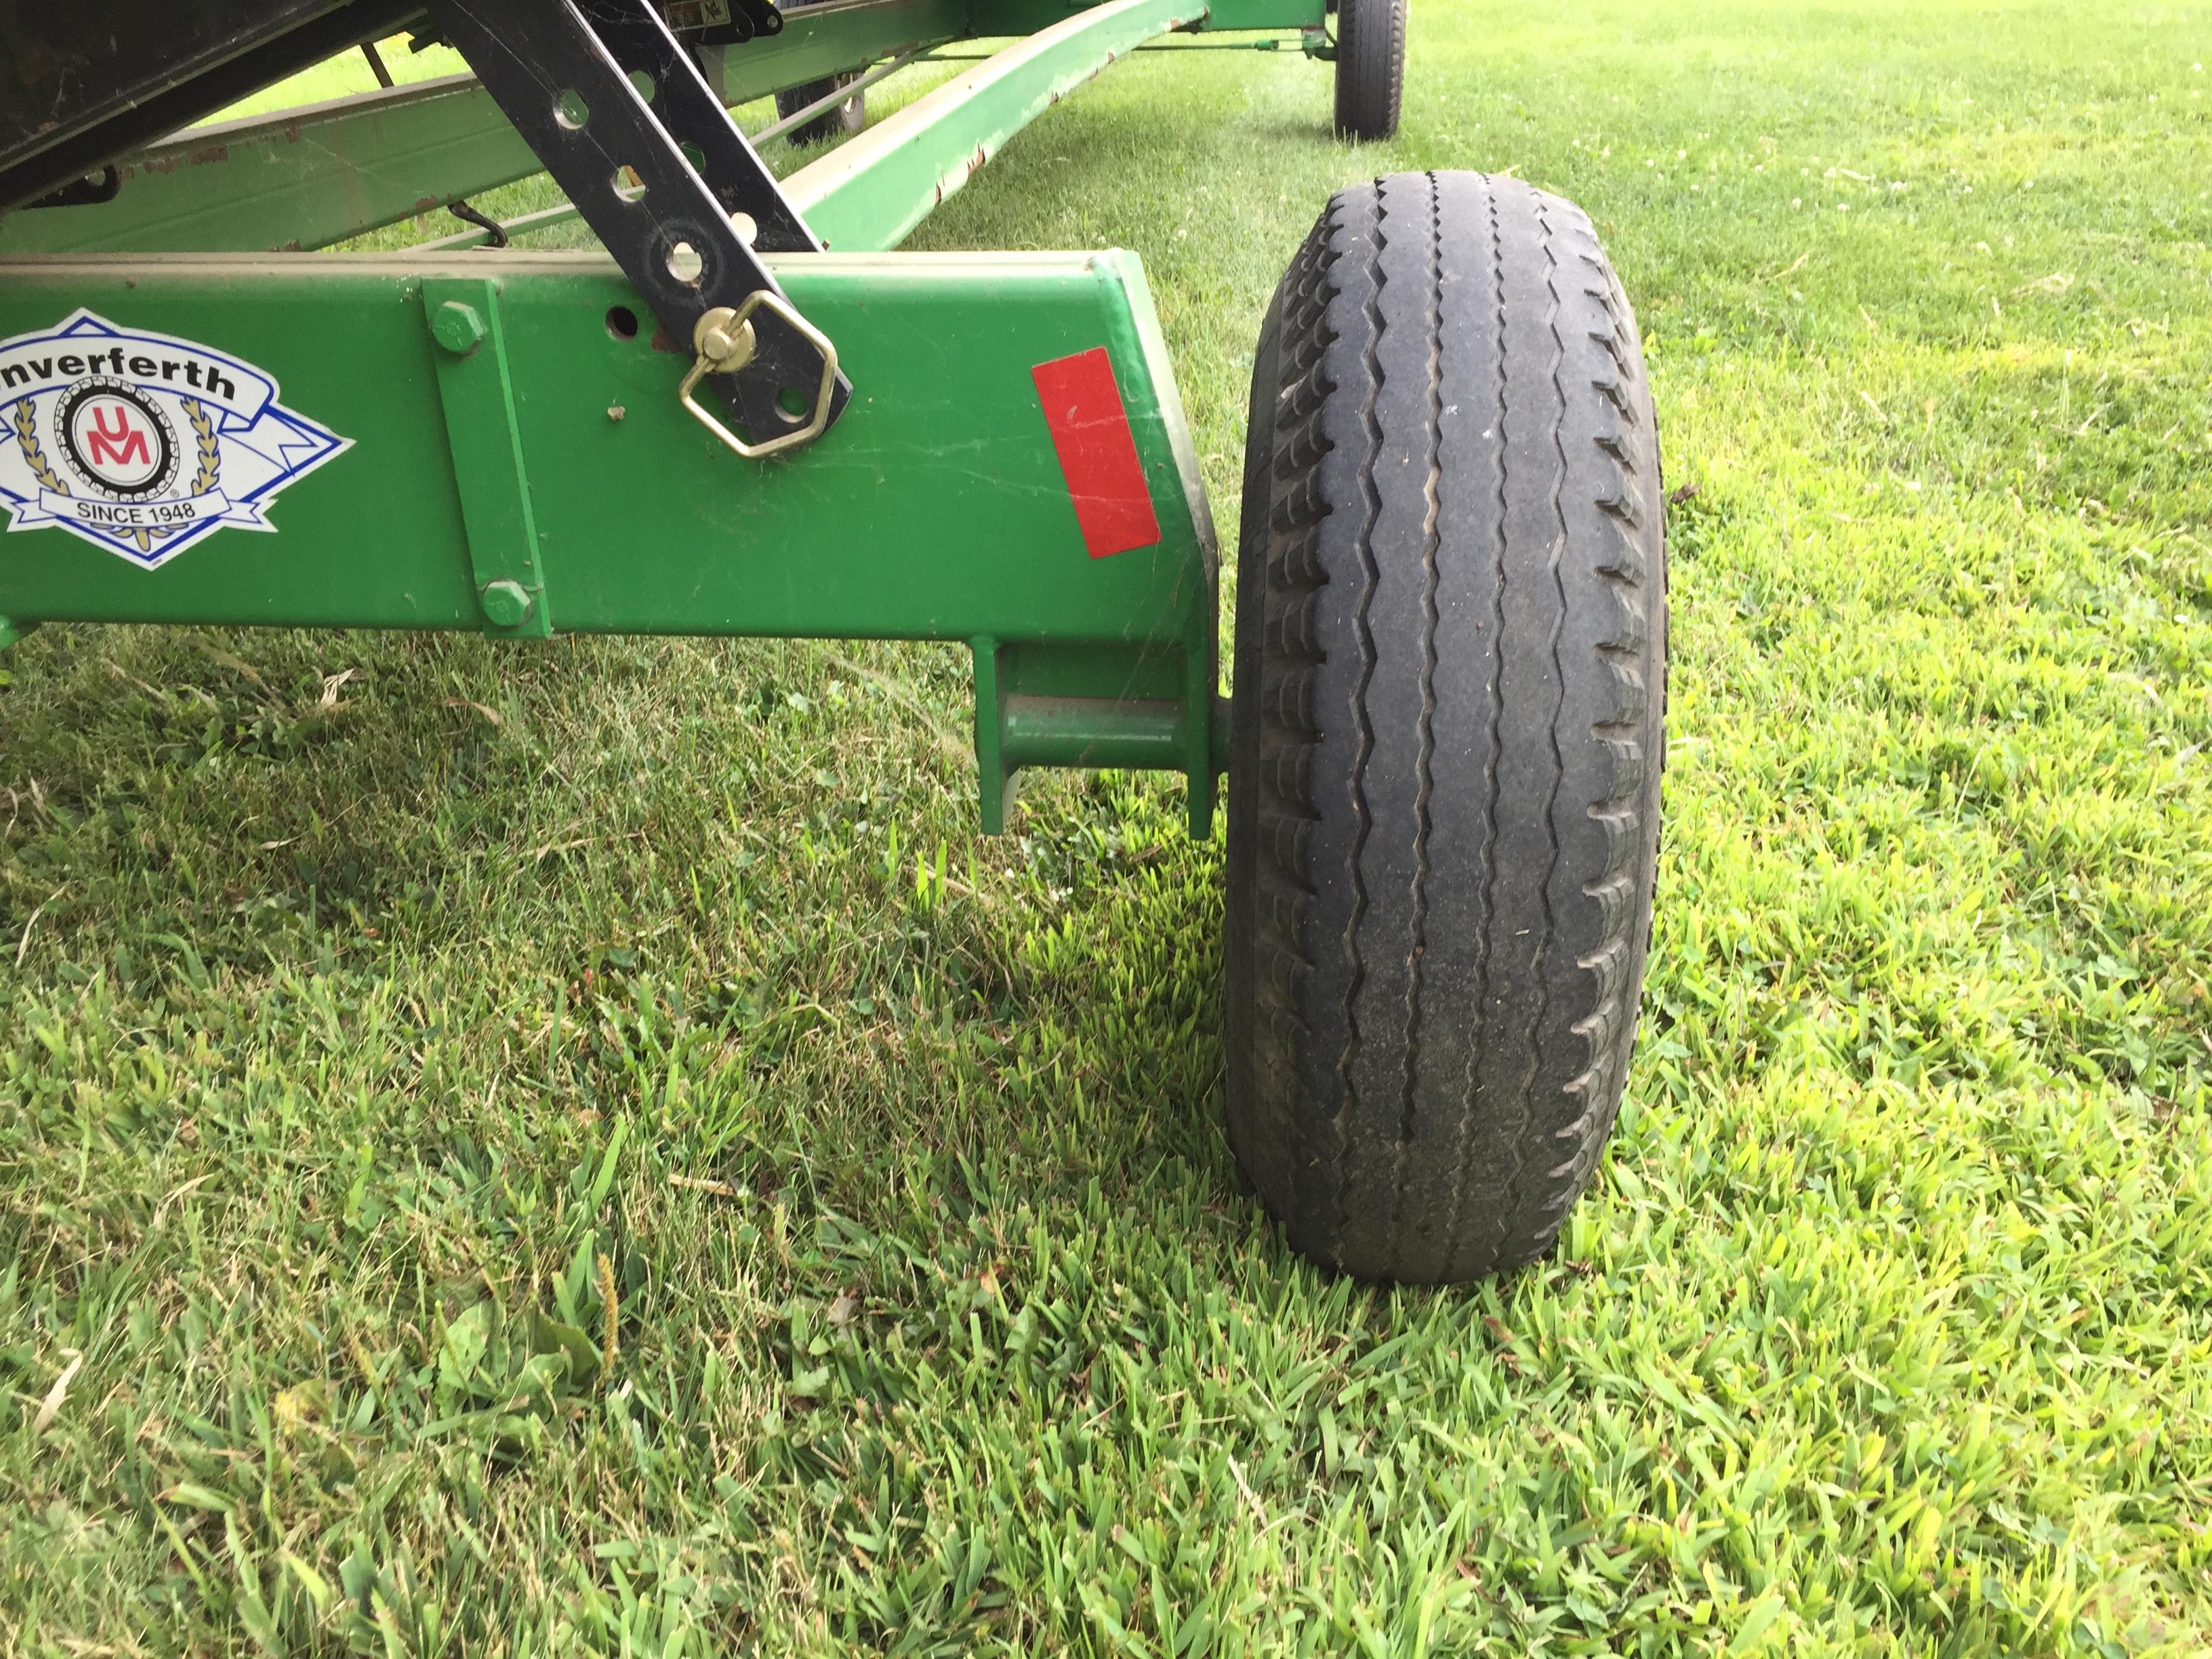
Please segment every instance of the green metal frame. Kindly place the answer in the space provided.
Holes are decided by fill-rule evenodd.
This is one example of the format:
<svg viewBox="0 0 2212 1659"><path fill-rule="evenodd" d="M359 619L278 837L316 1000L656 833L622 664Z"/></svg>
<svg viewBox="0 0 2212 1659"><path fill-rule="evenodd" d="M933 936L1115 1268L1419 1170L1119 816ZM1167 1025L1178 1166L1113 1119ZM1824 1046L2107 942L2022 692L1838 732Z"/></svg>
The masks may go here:
<svg viewBox="0 0 2212 1659"><path fill-rule="evenodd" d="M786 180L785 190L834 251L770 261L793 305L834 340L855 397L839 424L805 450L766 463L732 458L676 401L688 356L636 322L650 313L604 254L416 250L409 256L244 253L286 222L299 241L333 239L536 169L534 160L472 82L443 82L195 133L133 159L118 203L15 215L0 228L0 337L41 331L82 306L125 325L205 342L274 374L287 401L351 441L349 452L291 485L270 513L279 535L214 534L160 568L144 570L56 528L0 538L0 649L45 620L445 629L538 639L557 631L929 639L963 641L974 652L982 822L1000 829L1011 777L1024 765L1172 769L1188 779L1190 829L1207 834L1223 754L1217 731L1217 569L1211 517L1143 272L1133 254L884 253L1019 128L1099 69L1166 33L1207 26L1318 28L1322 0L1118 0L1079 11L1026 0L830 0L790 12L783 35L726 55L719 71L732 100L940 40L1015 30L1027 35ZM1103 347L1160 533L1153 544L1091 557L1031 371ZM164 252L184 240L216 252Z"/></svg>
<svg viewBox="0 0 2212 1659"><path fill-rule="evenodd" d="M0 337L49 326L80 305L131 326L209 341L269 371L294 404L353 441L348 453L290 487L270 511L278 535L218 534L151 572L57 530L31 531L0 544L0 617L13 620L447 629L521 638L557 631L951 639L974 647L980 678L977 736L987 828L1000 826L1006 776L1023 763L1145 765L1188 776L1194 830L1210 823L1216 614L1212 527L1164 344L1135 256L1109 253L786 256L772 264L794 304L835 339L856 392L844 419L811 449L769 464L735 460L679 408L672 388L685 360L609 329L609 315L642 306L605 255L528 252L410 260L369 256L169 256L133 262L46 257L0 265ZM1107 349L1163 537L1155 546L1089 557L1030 376L1033 366L1101 346ZM435 327L458 304L474 326Z"/></svg>

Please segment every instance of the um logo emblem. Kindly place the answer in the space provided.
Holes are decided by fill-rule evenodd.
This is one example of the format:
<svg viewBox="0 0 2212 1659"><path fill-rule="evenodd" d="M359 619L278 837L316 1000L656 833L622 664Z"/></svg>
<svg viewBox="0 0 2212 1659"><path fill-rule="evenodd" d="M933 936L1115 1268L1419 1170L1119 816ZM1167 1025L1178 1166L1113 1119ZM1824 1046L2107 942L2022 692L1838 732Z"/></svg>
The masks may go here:
<svg viewBox="0 0 2212 1659"><path fill-rule="evenodd" d="M128 468L134 459L144 463L150 458L145 433L131 427L129 416L119 404L94 405L93 428L89 441L89 461L95 466L106 464ZM107 422L112 412L116 423L111 432Z"/></svg>

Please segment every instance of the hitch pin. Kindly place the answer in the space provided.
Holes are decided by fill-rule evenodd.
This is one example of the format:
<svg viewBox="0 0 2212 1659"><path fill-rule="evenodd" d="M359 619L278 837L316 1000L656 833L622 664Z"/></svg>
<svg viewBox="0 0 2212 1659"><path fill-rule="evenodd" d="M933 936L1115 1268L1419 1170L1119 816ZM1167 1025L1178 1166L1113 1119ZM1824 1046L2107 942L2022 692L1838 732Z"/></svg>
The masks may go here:
<svg viewBox="0 0 2212 1659"><path fill-rule="evenodd" d="M738 307L715 307L701 314L694 328L695 360L678 386L678 401L728 448L751 459L773 455L809 444L825 430L838 368L837 353L832 342L778 294L762 289L747 296ZM814 398L811 418L795 429L760 443L750 443L739 437L691 395L707 374L733 374L752 362L758 343L750 313L764 307L779 317L818 349L823 360L821 380Z"/></svg>

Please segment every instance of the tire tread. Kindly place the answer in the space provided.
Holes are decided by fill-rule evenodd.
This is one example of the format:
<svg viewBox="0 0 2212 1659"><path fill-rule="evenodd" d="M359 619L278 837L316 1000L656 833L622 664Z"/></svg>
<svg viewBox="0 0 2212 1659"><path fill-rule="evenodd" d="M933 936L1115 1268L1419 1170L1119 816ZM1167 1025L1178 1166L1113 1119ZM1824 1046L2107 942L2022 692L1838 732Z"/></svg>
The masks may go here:
<svg viewBox="0 0 2212 1659"><path fill-rule="evenodd" d="M1510 1267L1547 1250L1610 1131L1625 1076L1649 931L1663 737L1663 532L1656 444L1632 317L1580 210L1515 180L1437 173L1397 175L1338 194L1301 247L1271 306L1254 386L1232 749L1231 1141L1299 1250L1362 1277L1454 1281Z"/></svg>

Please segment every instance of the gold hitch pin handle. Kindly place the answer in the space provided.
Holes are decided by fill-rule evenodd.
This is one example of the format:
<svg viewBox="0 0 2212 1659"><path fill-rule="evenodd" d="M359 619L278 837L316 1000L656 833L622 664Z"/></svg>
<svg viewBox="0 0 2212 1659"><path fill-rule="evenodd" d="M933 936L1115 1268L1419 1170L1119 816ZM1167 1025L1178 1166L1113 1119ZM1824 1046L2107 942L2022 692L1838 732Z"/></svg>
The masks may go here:
<svg viewBox="0 0 2212 1659"><path fill-rule="evenodd" d="M838 368L837 352L831 341L781 295L763 289L750 295L737 307L715 307L699 317L694 331L695 361L678 386L678 399L684 408L727 447L747 459L761 459L799 448L816 440L826 428ZM810 419L793 430L757 444L746 442L693 397L695 390L706 374L733 373L747 365L756 355L758 342L750 319L754 311L765 307L781 319L820 350L823 365Z"/></svg>

